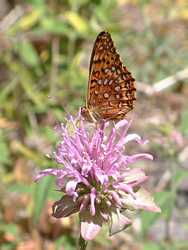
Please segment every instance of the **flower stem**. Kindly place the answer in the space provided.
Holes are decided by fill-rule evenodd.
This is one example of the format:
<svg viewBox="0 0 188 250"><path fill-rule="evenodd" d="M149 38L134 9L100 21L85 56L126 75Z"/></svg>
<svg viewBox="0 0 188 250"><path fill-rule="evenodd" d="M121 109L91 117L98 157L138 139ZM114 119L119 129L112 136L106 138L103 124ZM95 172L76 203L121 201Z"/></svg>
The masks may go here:
<svg viewBox="0 0 188 250"><path fill-rule="evenodd" d="M85 250L87 246L88 242L83 239L80 233L80 236L78 244L78 250Z"/></svg>

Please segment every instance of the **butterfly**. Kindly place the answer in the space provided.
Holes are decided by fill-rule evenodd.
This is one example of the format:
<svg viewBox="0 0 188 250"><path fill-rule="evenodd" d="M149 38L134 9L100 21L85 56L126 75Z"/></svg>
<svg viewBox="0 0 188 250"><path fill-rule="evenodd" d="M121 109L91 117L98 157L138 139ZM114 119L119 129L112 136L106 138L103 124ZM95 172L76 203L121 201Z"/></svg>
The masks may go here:
<svg viewBox="0 0 188 250"><path fill-rule="evenodd" d="M110 34L106 31L102 31L97 37L94 45L90 61L88 86L86 102L86 106L81 108L81 115L88 121L93 122L97 122L101 120L120 120L124 118L129 111L133 109L136 98L135 80L127 69L122 63L119 55L117 52Z"/></svg>

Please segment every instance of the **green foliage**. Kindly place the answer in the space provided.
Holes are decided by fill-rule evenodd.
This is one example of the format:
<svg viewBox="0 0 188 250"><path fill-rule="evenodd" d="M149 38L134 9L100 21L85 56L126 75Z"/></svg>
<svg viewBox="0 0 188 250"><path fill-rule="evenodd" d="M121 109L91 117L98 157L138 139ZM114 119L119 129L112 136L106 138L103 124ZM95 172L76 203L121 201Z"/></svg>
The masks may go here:
<svg viewBox="0 0 188 250"><path fill-rule="evenodd" d="M38 223L38 221L40 217L41 212L48 197L51 186L52 188L51 182L52 184L52 178L50 177L45 177L36 187L36 185L34 186L33 199L33 218L35 223Z"/></svg>
<svg viewBox="0 0 188 250"><path fill-rule="evenodd" d="M4 133L3 135L3 131L0 131L0 153L1 151L0 156L0 164L4 164L6 165L11 163L10 157L10 153L6 139Z"/></svg>
<svg viewBox="0 0 188 250"><path fill-rule="evenodd" d="M20 56L20 57L23 61L25 63L29 66L38 66L40 61L37 53L35 49L29 41L25 40L25 41L23 40L22 42L21 40L19 44L17 44L17 52Z"/></svg>
<svg viewBox="0 0 188 250"><path fill-rule="evenodd" d="M16 237L19 237L18 227L14 224L8 223L10 224L1 224L0 227L0 231L2 231L10 233Z"/></svg>
<svg viewBox="0 0 188 250"><path fill-rule="evenodd" d="M188 113L187 106L186 108L182 114L181 117L180 129L182 132L182 133L187 135L188 133Z"/></svg>
<svg viewBox="0 0 188 250"><path fill-rule="evenodd" d="M144 250L163 250L160 245L158 245L152 242L148 242L144 244Z"/></svg>
<svg viewBox="0 0 188 250"><path fill-rule="evenodd" d="M166 220L167 221L171 219L172 214L176 199L177 198L176 193L178 188L180 184L184 179L188 178L188 173L187 171L182 169L176 168L175 171L176 171L172 176L171 185L171 189L169 190L156 193L155 198L156 203L158 204L161 209L161 214L159 213L150 213L143 211L141 214L143 228L142 229L143 236L146 237L150 229L157 221L157 220L162 218Z"/></svg>
<svg viewBox="0 0 188 250"><path fill-rule="evenodd" d="M67 250L74 250L75 248L75 240L71 237L70 236L68 237L63 236L61 237L55 241L56 250L61 250L62 248L63 245L64 247L64 249Z"/></svg>

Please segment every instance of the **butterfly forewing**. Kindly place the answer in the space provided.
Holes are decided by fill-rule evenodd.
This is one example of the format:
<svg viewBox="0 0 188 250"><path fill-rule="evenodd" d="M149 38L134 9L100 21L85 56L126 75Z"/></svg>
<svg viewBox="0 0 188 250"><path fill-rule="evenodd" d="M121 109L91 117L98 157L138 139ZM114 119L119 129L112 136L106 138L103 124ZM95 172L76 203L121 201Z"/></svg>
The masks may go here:
<svg viewBox="0 0 188 250"><path fill-rule="evenodd" d="M114 120L118 119L122 119L133 107L135 99L135 90L134 79L131 74L126 67L122 65L119 54L117 53L114 45L110 35L108 32L101 32L98 36L95 42L91 57L89 72L88 92L87 97L86 103L86 107L92 115L96 120L105 119Z"/></svg>

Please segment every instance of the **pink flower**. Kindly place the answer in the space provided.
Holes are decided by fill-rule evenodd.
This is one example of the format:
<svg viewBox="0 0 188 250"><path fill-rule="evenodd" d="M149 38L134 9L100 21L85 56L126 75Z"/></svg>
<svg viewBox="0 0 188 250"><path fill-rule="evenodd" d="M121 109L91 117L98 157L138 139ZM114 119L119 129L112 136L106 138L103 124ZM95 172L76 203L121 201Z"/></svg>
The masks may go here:
<svg viewBox="0 0 188 250"><path fill-rule="evenodd" d="M130 225L131 221L125 213L129 210L135 210L142 209L154 212L160 212L160 208L156 206L151 196L146 190L142 188L142 184L147 180L147 177L142 169L136 168L132 168L132 164L140 160L145 159L153 160L152 154L144 153L129 155L125 155L125 146L130 140L140 144L147 143L139 135L126 133L131 123L126 120L119 121L115 126L111 128L108 122L103 121L99 124L91 124L85 123L79 115L77 118L70 117L66 126L62 125L57 128L59 134L61 138L60 142L54 155L56 162L64 166L61 168L52 168L41 171L35 178L36 181L47 175L52 175L56 177L56 184L58 188L63 194L62 198L54 203L53 208L53 216L57 218L65 217L78 212L81 220L81 234L84 240L92 240L99 232L104 223L109 223L110 227L110 236L124 229Z"/></svg>

